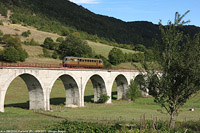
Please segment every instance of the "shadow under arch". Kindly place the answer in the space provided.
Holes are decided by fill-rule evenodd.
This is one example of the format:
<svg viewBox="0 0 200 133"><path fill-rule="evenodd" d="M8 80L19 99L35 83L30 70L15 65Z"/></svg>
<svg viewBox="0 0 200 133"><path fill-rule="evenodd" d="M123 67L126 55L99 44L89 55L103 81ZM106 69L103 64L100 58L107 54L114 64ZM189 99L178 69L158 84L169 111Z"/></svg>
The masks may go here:
<svg viewBox="0 0 200 133"><path fill-rule="evenodd" d="M107 94L106 87L105 83L103 79L100 75L94 74L96 75L91 76L88 80L88 81L91 80L94 91L94 102L98 102L99 98L101 94ZM91 99L92 97L92 95L88 97ZM84 92L85 94L85 90L84 88ZM92 102L91 100L90 102Z"/></svg>
<svg viewBox="0 0 200 133"><path fill-rule="evenodd" d="M63 103L65 100L65 105L66 107L70 107L75 105L76 106L80 106L80 99L78 86L75 80L72 76L65 74L60 76L54 81L53 86L58 78L59 79L62 81L62 82L64 86L65 90L65 99L63 98L58 98L50 99L51 103L53 100L55 104L56 102L56 105L60 103Z"/></svg>
<svg viewBox="0 0 200 133"><path fill-rule="evenodd" d="M45 110L45 106L44 95L42 87L38 79L34 76L30 74L26 73L22 74L21 74L13 78L7 86L9 87L12 82L13 81L18 77L20 77L25 83L28 89L29 97L29 101L28 101L25 103L8 104L4 106L6 107L10 107L10 106L14 107L18 107L28 109L28 108L31 109L41 109ZM28 104L29 102L29 106Z"/></svg>
<svg viewBox="0 0 200 133"><path fill-rule="evenodd" d="M121 74L117 76L116 77L114 81L112 82L114 83L115 80L117 86L117 92L114 93L117 93L117 100L124 99L126 99L126 95L128 91L129 87L128 89L128 82L125 76Z"/></svg>

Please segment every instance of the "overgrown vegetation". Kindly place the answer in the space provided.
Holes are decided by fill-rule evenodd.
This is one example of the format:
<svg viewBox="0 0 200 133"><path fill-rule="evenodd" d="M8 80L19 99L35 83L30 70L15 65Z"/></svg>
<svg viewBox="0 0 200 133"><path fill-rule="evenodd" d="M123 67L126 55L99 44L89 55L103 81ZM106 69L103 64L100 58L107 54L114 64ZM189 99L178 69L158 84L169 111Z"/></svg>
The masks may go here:
<svg viewBox="0 0 200 133"><path fill-rule="evenodd" d="M110 97L106 94L101 94L97 102L100 103L106 103L109 99Z"/></svg>
<svg viewBox="0 0 200 133"><path fill-rule="evenodd" d="M168 124L169 123L165 121L155 120L157 119L149 120L145 120L145 115L144 117L140 122L134 121L128 124L121 122L120 121L115 123L105 124L88 122L80 121L75 121L65 120L61 122L51 125L45 129L47 130L45 131L57 131L76 132L107 132L111 133L122 132L143 132L147 133L158 132L168 132L172 133L183 132L196 132L200 131L199 126L199 122L191 122L179 123L178 127L174 129L169 129Z"/></svg>
<svg viewBox="0 0 200 133"><path fill-rule="evenodd" d="M21 44L22 44L21 40L17 37L13 37L9 35L6 34L1 37L0 36L1 44L2 42L5 46L5 47L0 53L0 59L4 61L11 62L15 62L19 61L24 62L25 60L28 56L27 52L24 50L22 48Z"/></svg>
<svg viewBox="0 0 200 133"><path fill-rule="evenodd" d="M21 35L24 37L29 37L31 34L30 30L24 32L23 31Z"/></svg>
<svg viewBox="0 0 200 133"><path fill-rule="evenodd" d="M33 39L24 41L25 46L26 45L33 46L39 46L40 44L32 38Z"/></svg>
<svg viewBox="0 0 200 133"><path fill-rule="evenodd" d="M46 130L53 131L58 131L75 132L100 132L98 133L103 132L109 132L113 133L117 131L117 128L113 126L109 126L104 124L105 125L101 124L88 122L74 121L65 120L65 121L60 122L47 128Z"/></svg>

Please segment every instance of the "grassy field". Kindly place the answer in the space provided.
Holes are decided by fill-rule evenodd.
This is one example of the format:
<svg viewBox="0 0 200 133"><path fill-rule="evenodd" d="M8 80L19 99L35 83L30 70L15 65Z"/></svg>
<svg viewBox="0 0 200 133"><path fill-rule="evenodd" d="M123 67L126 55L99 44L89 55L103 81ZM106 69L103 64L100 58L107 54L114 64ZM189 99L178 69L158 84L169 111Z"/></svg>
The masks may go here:
<svg viewBox="0 0 200 133"><path fill-rule="evenodd" d="M144 98L138 98L135 102L127 101L116 101L117 96L116 89L116 83L114 83L113 88L113 96L111 104L99 104L93 103L93 88L91 82L92 81L88 81L87 86L85 93L85 108L64 108L65 96L65 90L61 80L57 80L54 85L51 94L51 107L52 111L39 111L47 115L38 114L33 111L28 109L29 104L28 103L28 90L24 82L21 78L16 78L10 85L6 94L5 105L5 113L0 113L0 130L10 129L29 130L43 129L47 126L54 123L54 122L62 120L66 118L74 120L80 120L82 119L90 121L125 121L140 120L143 115L147 119L152 119L152 117L164 120L170 119L164 109L154 103L152 97ZM189 100L181 110L179 116L177 117L178 121L185 121L192 120L196 121L200 119L200 94L198 94ZM194 112L188 110L192 107L196 108ZM52 117L54 116L59 117L59 118ZM45 116L50 115L52 116Z"/></svg>
<svg viewBox="0 0 200 133"><path fill-rule="evenodd" d="M87 41L89 46L94 50L96 54L100 54L107 58L108 58L109 51L113 49L111 48L115 48L112 46L107 45L100 43L93 42L91 41ZM121 48L118 49L121 49L123 53L134 53L135 51L125 49Z"/></svg>

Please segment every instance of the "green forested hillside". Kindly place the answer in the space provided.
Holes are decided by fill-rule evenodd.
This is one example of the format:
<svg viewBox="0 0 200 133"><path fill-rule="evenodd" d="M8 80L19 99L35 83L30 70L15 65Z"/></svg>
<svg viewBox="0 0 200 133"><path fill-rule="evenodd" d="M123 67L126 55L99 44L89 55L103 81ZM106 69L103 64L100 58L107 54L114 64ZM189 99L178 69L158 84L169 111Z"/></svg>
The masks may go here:
<svg viewBox="0 0 200 133"><path fill-rule="evenodd" d="M86 32L87 34L82 35L87 39L94 40L99 37L105 40L119 43L128 44L142 44L148 47L152 46L151 45L152 39L159 36L159 31L158 26L150 22L144 22L146 21L138 22L126 22L110 17L95 14L86 9L71 2L67 0L0 0L0 9L1 7L0 13L6 16L6 12L8 9L11 10L12 14L10 18L13 23L22 23L25 25L30 25L35 27L40 30L55 32L64 35L77 30ZM191 26L183 27L183 31L192 35L200 31L200 27ZM95 36L88 36L89 33Z"/></svg>

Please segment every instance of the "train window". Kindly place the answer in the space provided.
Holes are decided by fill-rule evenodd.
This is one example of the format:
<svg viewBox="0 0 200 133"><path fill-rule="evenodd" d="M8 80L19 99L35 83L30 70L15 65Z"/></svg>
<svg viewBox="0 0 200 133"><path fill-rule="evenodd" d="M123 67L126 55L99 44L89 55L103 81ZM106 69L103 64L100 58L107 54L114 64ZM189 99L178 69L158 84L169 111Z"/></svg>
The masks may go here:
<svg viewBox="0 0 200 133"><path fill-rule="evenodd" d="M75 62L77 62L77 59L74 59Z"/></svg>

